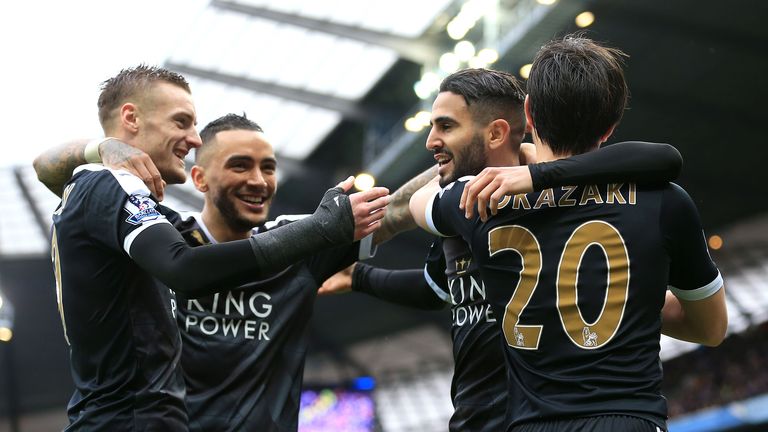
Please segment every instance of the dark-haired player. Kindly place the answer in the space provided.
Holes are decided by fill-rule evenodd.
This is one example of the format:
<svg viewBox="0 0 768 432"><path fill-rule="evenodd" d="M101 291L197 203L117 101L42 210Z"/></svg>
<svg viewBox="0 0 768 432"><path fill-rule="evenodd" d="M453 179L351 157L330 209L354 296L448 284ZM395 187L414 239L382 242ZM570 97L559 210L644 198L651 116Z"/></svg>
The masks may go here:
<svg viewBox="0 0 768 432"><path fill-rule="evenodd" d="M708 255L695 206L684 191L673 184L649 185L598 182L589 185L548 188L540 192L505 197L498 205L498 213L485 221L477 216L467 219L459 207L467 179L459 179L435 195L435 187L422 189L411 201L411 209L420 225L440 235L460 235L469 243L486 287L487 298L501 325L509 373L509 431L654 431L666 429L666 402L660 391L662 375L659 358L659 341L667 283L679 300L678 314L664 314L663 327L668 335L716 346L723 339L727 322L721 276ZM534 61L529 81L525 110L540 161L550 161L595 150L606 140L621 119L628 95L622 69L621 52L601 46L584 37L569 37L544 46Z"/></svg>
<svg viewBox="0 0 768 432"><path fill-rule="evenodd" d="M360 258L367 258L369 248L357 244L328 250L310 256L263 278L257 278L245 285L198 299L177 292L178 320L183 342L182 365L187 385L187 405L190 416L190 431L297 431L303 373L308 343L308 327L319 285L330 275ZM201 131L202 145L198 151L191 175L197 189L204 193L205 203L201 213L191 215L177 227L190 245L195 246L253 237L257 240L265 233L305 216L282 216L266 224L269 209L277 188L277 160L271 145L257 124L243 116L229 114L211 122ZM384 220L389 229L398 229L390 221ZM407 211L407 196L400 203ZM423 181L410 189L416 190Z"/></svg>
<svg viewBox="0 0 768 432"><path fill-rule="evenodd" d="M338 275L324 284L323 292L339 292L349 288L392 302L422 309L438 309L451 304L454 365L451 393L454 409L449 425L450 431L497 431L505 428L508 393L515 390L507 384L505 363L499 329L499 320L490 307L478 265L465 241L460 237L447 237L437 240L432 246L424 269L395 271L379 269L360 263L356 263L351 276ZM482 69L467 69L452 74L443 81L432 111L432 129L426 142L439 162L439 184L446 185L465 175L475 174L487 166L517 166L520 160L532 160L535 154L529 151L526 158L521 158L520 151L525 125L523 106L525 96L516 79L508 73ZM597 152L547 164L533 165L523 170L532 186L538 190L556 185L574 184L605 179L617 181L668 181L676 176L680 166L680 156L671 146L645 143L621 143Z"/></svg>

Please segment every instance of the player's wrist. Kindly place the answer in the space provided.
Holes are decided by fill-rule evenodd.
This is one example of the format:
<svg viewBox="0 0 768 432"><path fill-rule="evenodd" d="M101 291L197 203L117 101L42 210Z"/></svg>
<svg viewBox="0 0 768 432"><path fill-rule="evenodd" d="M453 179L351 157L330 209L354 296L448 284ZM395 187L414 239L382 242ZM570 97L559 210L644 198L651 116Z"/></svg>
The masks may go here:
<svg viewBox="0 0 768 432"><path fill-rule="evenodd" d="M100 149L101 145L105 142L109 140L115 138L109 137L104 138L96 139L89 142L85 147L83 156L87 163L93 163L102 164L102 159Z"/></svg>

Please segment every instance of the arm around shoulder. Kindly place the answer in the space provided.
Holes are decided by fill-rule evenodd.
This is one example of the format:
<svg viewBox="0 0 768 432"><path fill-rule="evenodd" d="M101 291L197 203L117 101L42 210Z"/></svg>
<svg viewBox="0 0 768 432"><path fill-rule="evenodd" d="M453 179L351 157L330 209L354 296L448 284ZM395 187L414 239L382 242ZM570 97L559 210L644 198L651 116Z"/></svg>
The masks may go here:
<svg viewBox="0 0 768 432"><path fill-rule="evenodd" d="M708 346L717 346L725 339L728 323L728 317L724 293L725 289L722 285L713 295L699 300L687 300L679 298L670 291L667 292L664 306L662 310L662 333L668 336L685 341L697 343Z"/></svg>
<svg viewBox="0 0 768 432"><path fill-rule="evenodd" d="M437 177L414 193L409 202L409 207L410 213L417 226L428 231L433 231L428 222L427 211L431 209L431 204L434 197L440 190Z"/></svg>
<svg viewBox="0 0 768 432"><path fill-rule="evenodd" d="M36 157L33 162L33 167L36 172L39 181L55 194L61 196L64 186L71 177L75 168L87 162L84 155L86 147L89 141L85 139L76 140L48 149Z"/></svg>
<svg viewBox="0 0 768 432"><path fill-rule="evenodd" d="M709 253L699 216L693 201L683 189L671 183L664 193L660 215L660 221L666 249L669 254L669 290L662 313L662 332L669 336L710 346L719 345L725 336L728 322L723 279Z"/></svg>

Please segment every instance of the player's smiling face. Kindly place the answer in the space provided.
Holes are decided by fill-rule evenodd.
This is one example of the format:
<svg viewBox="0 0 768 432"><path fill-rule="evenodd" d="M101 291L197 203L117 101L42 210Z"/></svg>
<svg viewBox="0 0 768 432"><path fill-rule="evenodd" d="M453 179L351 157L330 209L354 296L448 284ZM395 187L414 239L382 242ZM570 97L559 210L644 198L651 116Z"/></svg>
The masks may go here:
<svg viewBox="0 0 768 432"><path fill-rule="evenodd" d="M138 112L138 132L136 141L139 147L151 157L162 177L168 184L183 183L186 179L186 175L184 158L191 149L199 147L201 143L199 135L195 128L196 118L196 112L190 93L178 86L169 83L161 82L153 85L143 102L139 103Z"/></svg>
<svg viewBox="0 0 768 432"><path fill-rule="evenodd" d="M440 186L444 186L463 176L476 174L486 166L485 144L481 131L477 126L463 96L450 92L440 92L432 106L431 121L432 126L426 144L427 149L433 152L439 167Z"/></svg>
<svg viewBox="0 0 768 432"><path fill-rule="evenodd" d="M205 145L215 145L203 169L206 188L206 202L214 206L221 217L221 221L236 231L245 231L262 224L266 221L272 198L276 190L277 179L276 174L277 163L272 146L260 132L249 130L230 130L217 133L212 142Z"/></svg>

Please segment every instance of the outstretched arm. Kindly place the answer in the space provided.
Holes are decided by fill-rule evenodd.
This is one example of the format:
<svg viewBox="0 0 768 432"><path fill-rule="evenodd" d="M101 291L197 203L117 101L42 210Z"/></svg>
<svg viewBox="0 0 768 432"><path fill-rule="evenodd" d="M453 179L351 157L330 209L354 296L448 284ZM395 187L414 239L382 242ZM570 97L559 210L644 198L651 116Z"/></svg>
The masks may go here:
<svg viewBox="0 0 768 432"><path fill-rule="evenodd" d="M391 201L387 208L387 214L381 222L381 227L374 235L374 244L379 244L384 242L401 232L416 228L417 226L409 211L409 202L413 194L422 187L437 176L437 166L433 166L413 178L404 184L391 195Z"/></svg>
<svg viewBox="0 0 768 432"><path fill-rule="evenodd" d="M141 267L172 289L191 297L199 297L223 290L278 271L310 255L331 247L348 244L370 233L377 223L371 219L386 206L386 188L377 188L359 193L359 202L365 203L365 210L359 213L364 217L358 218L354 194L348 197L342 192L352 184L349 180L327 192L317 209L312 215L245 240L195 247L190 247L169 223L156 223L139 232L125 248L133 260Z"/></svg>
<svg viewBox="0 0 768 432"><path fill-rule="evenodd" d="M95 152L106 166L116 169L123 169L134 174L143 181L155 197L162 201L165 183L162 179L159 172L149 156L140 150L114 138L107 138L95 144ZM40 154L33 162L33 166L41 183L58 196L62 194L64 186L70 179L75 168L86 163L85 152L86 148L91 141L82 139L72 141L49 149Z"/></svg>
<svg viewBox="0 0 768 432"><path fill-rule="evenodd" d="M424 310L437 310L445 307L446 303L440 299L428 284L425 278L423 269L399 270L390 270L378 268L358 262L328 279L319 290L319 294L333 294L351 291L361 292L376 298L392 303Z"/></svg>

